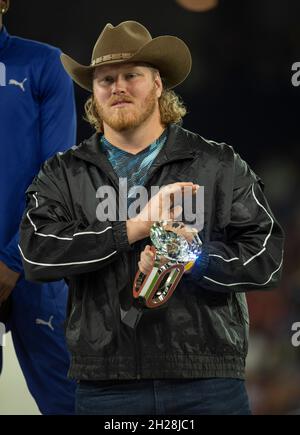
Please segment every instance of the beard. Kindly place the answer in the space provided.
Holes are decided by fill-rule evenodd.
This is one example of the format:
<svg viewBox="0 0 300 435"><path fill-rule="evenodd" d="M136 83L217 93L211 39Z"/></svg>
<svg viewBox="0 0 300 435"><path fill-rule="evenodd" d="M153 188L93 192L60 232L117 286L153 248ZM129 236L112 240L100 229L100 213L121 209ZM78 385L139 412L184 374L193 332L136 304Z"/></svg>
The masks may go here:
<svg viewBox="0 0 300 435"><path fill-rule="evenodd" d="M101 120L114 130L119 132L133 129L138 127L146 121L154 112L156 107L157 99L155 87L154 85L152 89L149 93L143 102L138 107L133 104L127 107L119 108L114 108L112 107L106 108L102 106L95 100L95 103L97 114Z"/></svg>

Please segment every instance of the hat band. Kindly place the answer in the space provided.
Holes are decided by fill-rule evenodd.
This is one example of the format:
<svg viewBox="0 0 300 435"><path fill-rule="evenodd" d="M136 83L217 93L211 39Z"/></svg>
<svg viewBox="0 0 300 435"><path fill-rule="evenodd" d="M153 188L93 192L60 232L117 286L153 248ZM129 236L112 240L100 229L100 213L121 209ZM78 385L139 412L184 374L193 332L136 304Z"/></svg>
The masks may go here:
<svg viewBox="0 0 300 435"><path fill-rule="evenodd" d="M127 59L133 56L133 53L113 53L115 54L111 54L103 56L97 58L92 61L91 66L94 66L104 62L114 60L118 60Z"/></svg>

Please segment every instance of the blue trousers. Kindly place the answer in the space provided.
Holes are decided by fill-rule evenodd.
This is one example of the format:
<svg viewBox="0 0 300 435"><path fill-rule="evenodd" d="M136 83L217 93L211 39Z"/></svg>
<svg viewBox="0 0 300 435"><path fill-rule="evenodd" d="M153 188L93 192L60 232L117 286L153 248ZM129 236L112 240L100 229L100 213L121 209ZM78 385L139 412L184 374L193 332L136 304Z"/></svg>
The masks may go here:
<svg viewBox="0 0 300 435"><path fill-rule="evenodd" d="M17 357L29 390L42 414L46 415L59 414L75 414L75 395L76 383L67 378L67 374L70 363L70 357L66 347L64 329L68 288L63 281L41 284L31 283L21 278L12 293L12 312L7 328L11 333ZM0 374L2 363L2 355L0 355Z"/></svg>
<svg viewBox="0 0 300 435"><path fill-rule="evenodd" d="M216 378L214 379L187 379L124 381L80 382L77 387L76 396L76 413L80 415L251 415L248 398L244 380Z"/></svg>

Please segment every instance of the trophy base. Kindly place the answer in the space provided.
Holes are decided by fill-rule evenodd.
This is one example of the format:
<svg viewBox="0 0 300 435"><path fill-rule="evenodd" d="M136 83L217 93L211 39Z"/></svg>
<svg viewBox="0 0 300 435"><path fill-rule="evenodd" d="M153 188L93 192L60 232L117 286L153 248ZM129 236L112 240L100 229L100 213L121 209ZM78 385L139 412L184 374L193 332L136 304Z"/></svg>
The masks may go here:
<svg viewBox="0 0 300 435"><path fill-rule="evenodd" d="M128 326L134 330L137 326L143 314L143 310L134 306L130 306L132 307L127 311L122 310L122 308L120 308L121 314L121 321Z"/></svg>

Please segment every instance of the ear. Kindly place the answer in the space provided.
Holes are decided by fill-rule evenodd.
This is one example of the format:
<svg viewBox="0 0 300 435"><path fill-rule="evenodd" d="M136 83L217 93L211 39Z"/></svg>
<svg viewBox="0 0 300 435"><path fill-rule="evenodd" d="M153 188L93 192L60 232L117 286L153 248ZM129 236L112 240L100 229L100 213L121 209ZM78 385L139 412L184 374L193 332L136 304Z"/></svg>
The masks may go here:
<svg viewBox="0 0 300 435"><path fill-rule="evenodd" d="M163 90L163 85L161 77L159 72L157 71L155 74L154 81L156 88L156 93L158 98L160 98L162 94Z"/></svg>

